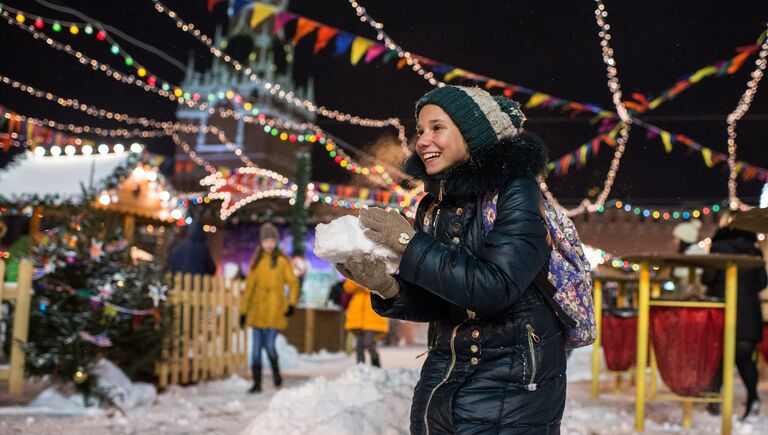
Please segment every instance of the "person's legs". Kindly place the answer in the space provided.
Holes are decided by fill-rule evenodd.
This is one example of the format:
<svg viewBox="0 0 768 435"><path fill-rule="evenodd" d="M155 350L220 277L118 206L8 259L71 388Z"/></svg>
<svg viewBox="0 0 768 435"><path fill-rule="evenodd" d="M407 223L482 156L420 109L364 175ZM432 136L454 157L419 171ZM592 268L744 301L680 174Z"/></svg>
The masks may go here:
<svg viewBox="0 0 768 435"><path fill-rule="evenodd" d="M364 331L363 336L363 345L368 351L371 357L371 364L376 367L380 367L381 366L378 353L376 347L376 331Z"/></svg>
<svg viewBox="0 0 768 435"><path fill-rule="evenodd" d="M736 345L736 365L741 377L747 391L747 396L746 409L741 419L746 419L749 415L758 415L760 408L759 399L757 394L758 372L757 367L753 359L756 343L744 341L738 341Z"/></svg>
<svg viewBox="0 0 768 435"><path fill-rule="evenodd" d="M353 330L355 338L356 362L359 363L364 363L365 359L364 350L365 350L364 343L364 336L363 338L364 332L361 330Z"/></svg>
<svg viewBox="0 0 768 435"><path fill-rule="evenodd" d="M252 328L252 339L251 362L251 368L253 380L253 385L249 391L251 393L261 392L262 365L261 367L261 350L264 345L263 329Z"/></svg>
<svg viewBox="0 0 768 435"><path fill-rule="evenodd" d="M265 335L264 342L272 370L273 380L275 387L280 387L282 384L282 378L280 372L276 347L277 329L271 328L265 330Z"/></svg>

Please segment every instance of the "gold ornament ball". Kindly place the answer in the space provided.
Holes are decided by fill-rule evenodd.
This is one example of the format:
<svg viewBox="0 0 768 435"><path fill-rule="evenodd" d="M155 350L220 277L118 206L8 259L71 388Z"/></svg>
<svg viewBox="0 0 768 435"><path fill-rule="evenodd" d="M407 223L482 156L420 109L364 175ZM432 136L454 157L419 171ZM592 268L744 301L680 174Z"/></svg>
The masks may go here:
<svg viewBox="0 0 768 435"><path fill-rule="evenodd" d="M89 376L85 371L81 370L78 370L74 373L73 378L74 382L78 384L82 384L82 383L86 382Z"/></svg>

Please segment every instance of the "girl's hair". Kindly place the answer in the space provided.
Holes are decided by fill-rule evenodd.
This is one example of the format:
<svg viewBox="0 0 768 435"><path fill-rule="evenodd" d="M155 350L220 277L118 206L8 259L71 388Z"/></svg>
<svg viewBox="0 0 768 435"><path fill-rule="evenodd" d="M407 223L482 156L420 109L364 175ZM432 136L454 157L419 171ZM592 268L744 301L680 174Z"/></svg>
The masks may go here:
<svg viewBox="0 0 768 435"><path fill-rule="evenodd" d="M263 248L259 245L256 249L253 259L250 266L250 270L255 269L262 258L265 252ZM270 265L271 269L276 267L277 261L280 256L287 257L282 251L276 247L272 252L270 256Z"/></svg>

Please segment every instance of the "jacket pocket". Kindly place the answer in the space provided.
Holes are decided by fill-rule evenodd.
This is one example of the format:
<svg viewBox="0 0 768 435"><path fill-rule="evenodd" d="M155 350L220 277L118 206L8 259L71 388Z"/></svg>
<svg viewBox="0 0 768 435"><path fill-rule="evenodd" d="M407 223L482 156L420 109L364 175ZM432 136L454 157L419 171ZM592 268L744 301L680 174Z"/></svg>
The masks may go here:
<svg viewBox="0 0 768 435"><path fill-rule="evenodd" d="M530 376L523 380L526 382L525 387L527 391L537 391L537 386L536 379L538 367L537 350L537 346L541 338L536 334L534 329L531 324L526 324L528 348L527 360L530 361ZM526 374L524 369L524 371L524 377Z"/></svg>

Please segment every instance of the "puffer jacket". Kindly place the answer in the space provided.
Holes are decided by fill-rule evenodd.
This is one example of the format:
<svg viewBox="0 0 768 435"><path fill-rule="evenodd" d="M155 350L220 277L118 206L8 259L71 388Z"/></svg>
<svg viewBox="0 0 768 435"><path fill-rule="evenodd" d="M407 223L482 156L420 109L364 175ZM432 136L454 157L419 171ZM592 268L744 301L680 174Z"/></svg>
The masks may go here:
<svg viewBox="0 0 768 435"><path fill-rule="evenodd" d="M740 268L738 272L736 334L737 340L758 343L763 339L762 329L763 323L759 294L768 284L768 277L764 266L759 268L749 269ZM712 238L711 253L737 254L748 254L762 257L762 252L757 246L757 237L755 233L731 228L720 228ZM724 299L725 295L725 270L704 270L701 280L708 287L707 295Z"/></svg>
<svg viewBox="0 0 768 435"><path fill-rule="evenodd" d="M382 333L387 333L389 329L388 319L382 317L375 312L372 308L369 290L350 280L346 280L343 285L345 292L352 295L346 310L345 321L345 330L351 331L356 330L372 331Z"/></svg>
<svg viewBox="0 0 768 435"><path fill-rule="evenodd" d="M534 136L523 133L474 154L470 161L456 165L439 179L424 175L423 165L416 155L405 163L408 174L425 180L431 192L439 182L440 200L428 194L420 204L415 221L415 234L403 255L397 279L402 291L394 298L385 300L372 295L373 308L381 315L410 321L431 322L429 352L415 390L411 411L411 432L415 434L443 434L447 433L540 434L558 433L565 402L566 353L560 326L552 310L532 283L538 272L548 263L551 249L543 216L542 197L534 177L546 165L546 149ZM499 192L494 227L485 235L482 220L482 198L486 192Z"/></svg>

